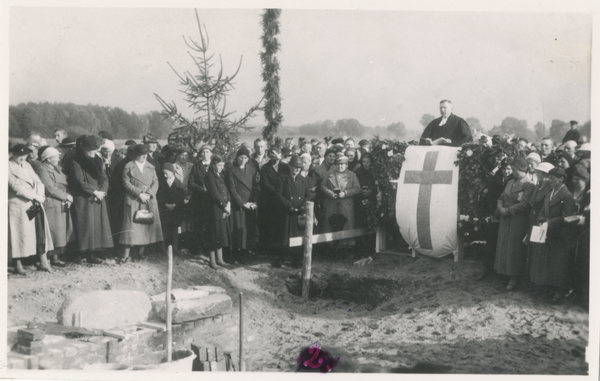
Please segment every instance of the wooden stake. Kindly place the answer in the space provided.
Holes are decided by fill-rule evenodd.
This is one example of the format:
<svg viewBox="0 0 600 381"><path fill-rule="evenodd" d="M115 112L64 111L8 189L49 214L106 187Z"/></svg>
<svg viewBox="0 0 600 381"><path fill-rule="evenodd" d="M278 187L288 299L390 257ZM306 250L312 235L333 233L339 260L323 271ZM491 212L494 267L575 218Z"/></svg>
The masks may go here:
<svg viewBox="0 0 600 381"><path fill-rule="evenodd" d="M166 304L167 312L166 316L167 336L167 362L171 362L172 358L172 323L171 294L172 273L173 265L173 256L172 247L170 244L168 247L168 266L166 298Z"/></svg>
<svg viewBox="0 0 600 381"><path fill-rule="evenodd" d="M239 371L246 371L243 368L243 314L243 294L241 291L239 294L239 367Z"/></svg>
<svg viewBox="0 0 600 381"><path fill-rule="evenodd" d="M308 201L306 204L306 219L304 239L304 252L303 267L302 290L302 299L309 299L309 294L311 275L312 249L312 242L314 219L314 202Z"/></svg>

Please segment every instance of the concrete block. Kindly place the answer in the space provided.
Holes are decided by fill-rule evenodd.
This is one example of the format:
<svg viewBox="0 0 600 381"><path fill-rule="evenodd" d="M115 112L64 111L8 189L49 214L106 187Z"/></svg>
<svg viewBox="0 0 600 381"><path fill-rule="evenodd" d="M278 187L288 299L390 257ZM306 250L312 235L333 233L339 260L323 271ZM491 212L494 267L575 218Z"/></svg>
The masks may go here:
<svg viewBox="0 0 600 381"><path fill-rule="evenodd" d="M53 357L56 358L60 358L64 357L64 353L62 350L55 348L50 348L46 351Z"/></svg>
<svg viewBox="0 0 600 381"><path fill-rule="evenodd" d="M193 321L202 318L211 317L215 315L230 312L232 305L231 298L225 294L212 294L206 297L199 299L183 300L172 304L172 323L181 323L189 321ZM153 314L164 321L166 318L166 306L164 302L153 302Z"/></svg>
<svg viewBox="0 0 600 381"><path fill-rule="evenodd" d="M38 361L39 367L39 369L45 369L43 370L54 369L63 369L63 358L59 358L52 356L43 356L45 357L40 357Z"/></svg>
<svg viewBox="0 0 600 381"><path fill-rule="evenodd" d="M58 323L66 326L79 325L80 321L78 316L81 316L81 322L85 328L108 329L147 321L150 312L152 308L149 297L144 292L125 290L109 290L105 291L96 291L77 296L73 296L69 297L64 301L57 314Z"/></svg>
<svg viewBox="0 0 600 381"><path fill-rule="evenodd" d="M65 347L64 350L65 357L72 357L77 355L77 348L73 346L67 346L69 347Z"/></svg>

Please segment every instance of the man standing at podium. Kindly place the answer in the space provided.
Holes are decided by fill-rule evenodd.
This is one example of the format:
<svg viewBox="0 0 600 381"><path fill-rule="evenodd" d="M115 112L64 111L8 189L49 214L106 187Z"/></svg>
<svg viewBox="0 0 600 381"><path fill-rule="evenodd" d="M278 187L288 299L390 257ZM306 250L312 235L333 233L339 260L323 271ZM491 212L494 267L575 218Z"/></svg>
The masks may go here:
<svg viewBox="0 0 600 381"><path fill-rule="evenodd" d="M449 100L442 100L440 103L440 109L441 117L435 119L427 125L420 139L420 145L442 145L459 147L463 144L473 140L470 128L464 119L452 114L452 102Z"/></svg>

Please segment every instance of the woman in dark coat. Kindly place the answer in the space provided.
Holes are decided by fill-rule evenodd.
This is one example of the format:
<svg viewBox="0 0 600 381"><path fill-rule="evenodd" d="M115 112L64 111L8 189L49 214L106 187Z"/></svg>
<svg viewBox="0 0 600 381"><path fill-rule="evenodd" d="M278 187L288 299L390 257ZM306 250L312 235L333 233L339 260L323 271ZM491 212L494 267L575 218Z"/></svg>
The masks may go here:
<svg viewBox="0 0 600 381"><path fill-rule="evenodd" d="M231 221L232 247L234 251L234 256L240 257L241 251L247 252L245 254L251 255L256 243L256 203L258 196L258 191L257 172L254 166L248 165L248 161L250 156L250 152L247 148L243 147L238 150L234 163L225 174L225 179L232 201L230 223Z"/></svg>
<svg viewBox="0 0 600 381"><path fill-rule="evenodd" d="M210 252L210 267L214 269L218 269L218 265L225 267L227 266L223 259L222 247L230 247L231 238L230 234L229 219L231 212L231 208L230 195L225 182L223 171L225 164L224 160L218 155L213 155L211 162L210 168L205 178L205 182L212 209L208 212L207 218L209 230L209 241L207 242Z"/></svg>
<svg viewBox="0 0 600 381"><path fill-rule="evenodd" d="M535 187L527 174L527 164L525 159L519 156L511 164L513 171L513 179L508 182L502 194L498 200L497 212L500 216L500 222L496 252L495 266L494 267L498 274L511 276L506 290L513 290L517 283L518 277L525 274L527 247L523 241L528 232L529 200Z"/></svg>
<svg viewBox="0 0 600 381"><path fill-rule="evenodd" d="M159 180L159 188L157 194L157 200L160 213L160 218L163 231L163 236L166 246L173 245L173 253L178 253L179 245L179 235L178 230L182 222L183 218L185 191L181 188L175 185L175 170L172 163L168 162L162 165L161 177Z"/></svg>
<svg viewBox="0 0 600 381"><path fill-rule="evenodd" d="M194 237L188 239L191 248L205 252L210 251L207 244L210 240L209 228L206 216L213 208L208 197L205 182L205 178L209 170L212 156L212 147L208 145L203 145L199 151L199 159L193 166L188 184L188 187L191 193L191 197L187 206L188 213L192 222L192 228Z"/></svg>
<svg viewBox="0 0 600 381"><path fill-rule="evenodd" d="M123 184L123 174L125 166L134 158L134 146L132 145L127 147L127 156L119 161L114 167L109 182L109 188L107 194L107 207L109 215L110 226L113 233L113 242L119 242L121 231L122 233L123 217L123 207L126 193Z"/></svg>
<svg viewBox="0 0 600 381"><path fill-rule="evenodd" d="M572 196L564 184L567 175L562 168L554 168L549 171L547 181L549 185L538 192L536 200L540 200L534 206L536 213L535 225L540 226L547 222L547 235L544 243L533 242L529 241L528 245L530 258L529 271L531 282L537 285L552 286L555 292L552 301L558 302L564 293L565 288L569 286L569 274L571 255L569 248L569 237L570 229L565 219L575 213L575 203Z"/></svg>
<svg viewBox="0 0 600 381"><path fill-rule="evenodd" d="M260 170L260 191L258 201L258 212L257 221L261 245L269 249L278 249L281 236L281 232L284 216L279 205L274 201L281 192L281 174L289 173L289 168L288 164L281 162L282 155L280 150L277 146L273 146L267 151L270 161L262 166Z"/></svg>
<svg viewBox="0 0 600 381"><path fill-rule="evenodd" d="M126 194L123 209L123 220L122 231L119 242L124 248L123 253L120 259L121 263L128 261L131 247L138 246L138 257L143 259L145 246L157 242L163 241L162 229L156 195L159 186L155 168L146 159L149 151L147 145L139 144L134 147L134 159L125 165L123 173L123 184ZM153 215L155 221L151 224L134 223L135 213L141 209L148 209Z"/></svg>
<svg viewBox="0 0 600 381"><path fill-rule="evenodd" d="M97 152L102 142L100 137L91 135L83 139L79 148L77 148L72 161L68 179L69 186L74 199L72 216L78 245L80 253L89 253L87 262L99 264L103 262L95 256L94 252L101 249L108 249L113 247L113 242L106 204L106 194L109 185L102 158L98 156ZM81 261L79 255L75 262Z"/></svg>
<svg viewBox="0 0 600 381"><path fill-rule="evenodd" d="M355 199L355 208L357 217L356 227L366 227L367 213L368 205L376 202L377 192L377 187L372 171L372 158L371 154L367 152L360 158L360 165L356 167L354 171L359 181L361 188L361 192Z"/></svg>
<svg viewBox="0 0 600 381"><path fill-rule="evenodd" d="M42 163L38 168L37 173L45 188L45 197L44 206L49 224L54 250L48 253L51 257L51 264L54 266L64 267L65 263L61 259L65 252L65 248L68 242L72 239L73 231L73 225L71 217L70 208L73 203L73 196L67 192L67 177L62 171L59 163L60 159L60 152L54 148L48 147L42 153L40 157Z"/></svg>

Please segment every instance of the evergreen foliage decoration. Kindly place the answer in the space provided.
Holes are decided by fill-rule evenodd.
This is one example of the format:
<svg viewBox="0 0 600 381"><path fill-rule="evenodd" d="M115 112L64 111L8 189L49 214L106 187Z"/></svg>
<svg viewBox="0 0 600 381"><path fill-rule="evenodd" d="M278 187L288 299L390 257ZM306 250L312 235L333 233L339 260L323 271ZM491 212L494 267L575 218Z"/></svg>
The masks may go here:
<svg viewBox="0 0 600 381"><path fill-rule="evenodd" d="M371 165L374 179L378 187L377 203L372 203L368 204L367 215L367 224L372 230L378 226L386 227L389 233L395 232L399 234L398 229L390 229L397 225L395 213L396 191L396 185L389 180L398 180L404 158L404 154L409 144L393 139L381 139L376 135L371 141L371 154L373 159Z"/></svg>
<svg viewBox="0 0 600 381"><path fill-rule="evenodd" d="M508 157L515 158L519 153L516 143L510 143L502 139L498 144L491 147L483 144L469 143L463 145L455 163L459 168L458 203L460 214L462 218L458 224L459 232L464 238L466 242L485 240L485 229L490 218L489 211L484 201L491 185L495 173L500 170L499 166L502 160Z"/></svg>
<svg viewBox="0 0 600 381"><path fill-rule="evenodd" d="M276 54L280 49L280 44L277 37L280 31L279 17L281 13L281 9L265 9L261 22L263 29L262 42L264 50L260 55L262 66L262 77L264 84L263 90L264 94L265 102L263 109L267 125L263 128L262 135L265 140L270 141L276 136L277 131L281 124L283 119L281 112L280 82L279 71L280 66Z"/></svg>
<svg viewBox="0 0 600 381"><path fill-rule="evenodd" d="M174 130L177 142L192 148L198 143L207 143L214 144L213 152L230 158L234 155L241 131L252 129L245 124L260 107L262 99L248 110L244 115L239 118L232 119L232 113L226 111L227 97L234 86L233 80L240 71L243 55L233 76L224 76L222 59L219 55L220 70L215 77L210 71L213 66L212 60L215 54L208 55L209 43L209 37L205 26L200 23L197 10L196 16L200 38L199 43L184 36L184 41L194 54L188 52L199 72L195 75L188 71L181 74L169 63L169 64L180 80L180 84L186 88L182 92L186 95L185 100L194 111L195 119L189 119L183 116L174 102L168 103L155 93L155 96L163 108L165 118L169 118L175 122L177 126Z"/></svg>

